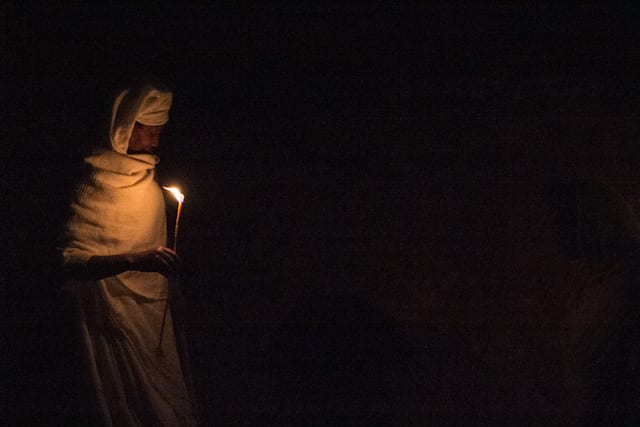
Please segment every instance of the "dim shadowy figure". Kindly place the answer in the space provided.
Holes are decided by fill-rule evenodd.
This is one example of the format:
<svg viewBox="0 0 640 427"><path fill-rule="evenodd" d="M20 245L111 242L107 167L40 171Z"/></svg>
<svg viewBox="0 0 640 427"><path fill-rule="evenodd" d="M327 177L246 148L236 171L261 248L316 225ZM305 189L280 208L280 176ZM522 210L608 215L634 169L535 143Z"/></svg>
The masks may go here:
<svg viewBox="0 0 640 427"><path fill-rule="evenodd" d="M177 344L173 320L169 309L163 322L163 315L169 292L170 279L175 276L179 263L176 253L167 246L167 230L164 196L154 177L158 158L153 154L159 143L159 136L168 120L173 94L159 85L143 85L122 91L114 100L109 136L110 148L98 151L85 159L92 172L76 189L61 251L63 265L67 278L65 287L76 304L82 339L95 392L97 412L106 426L182 426L195 425L193 390L186 355L182 346ZM161 330L163 337L159 348Z"/></svg>

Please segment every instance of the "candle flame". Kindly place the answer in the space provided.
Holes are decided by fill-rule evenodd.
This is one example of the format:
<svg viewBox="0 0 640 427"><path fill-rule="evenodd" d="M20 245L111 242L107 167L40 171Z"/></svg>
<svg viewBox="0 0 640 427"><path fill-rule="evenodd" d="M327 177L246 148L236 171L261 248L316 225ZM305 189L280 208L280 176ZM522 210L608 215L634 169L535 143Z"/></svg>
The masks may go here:
<svg viewBox="0 0 640 427"><path fill-rule="evenodd" d="M175 187L167 187L163 186L164 189L172 193L178 202L179 203L183 203L185 195L177 188Z"/></svg>

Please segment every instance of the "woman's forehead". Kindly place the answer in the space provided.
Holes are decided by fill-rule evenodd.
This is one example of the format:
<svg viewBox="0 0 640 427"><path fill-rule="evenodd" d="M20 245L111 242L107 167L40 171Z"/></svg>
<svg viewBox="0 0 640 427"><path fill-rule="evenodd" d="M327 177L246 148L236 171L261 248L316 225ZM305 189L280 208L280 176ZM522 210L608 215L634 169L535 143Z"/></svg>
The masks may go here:
<svg viewBox="0 0 640 427"><path fill-rule="evenodd" d="M135 127L141 130L146 131L151 131L162 130L165 126L165 124L159 125L145 125L138 122L135 122Z"/></svg>

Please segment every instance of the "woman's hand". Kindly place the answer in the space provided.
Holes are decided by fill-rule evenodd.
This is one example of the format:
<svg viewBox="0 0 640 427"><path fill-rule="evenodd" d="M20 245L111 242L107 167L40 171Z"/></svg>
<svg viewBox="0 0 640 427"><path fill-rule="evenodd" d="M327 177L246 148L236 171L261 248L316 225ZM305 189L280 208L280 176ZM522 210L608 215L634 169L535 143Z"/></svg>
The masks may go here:
<svg viewBox="0 0 640 427"><path fill-rule="evenodd" d="M161 246L155 249L131 254L130 255L130 269L145 272L157 272L166 276L170 276L178 272L180 265L180 260L175 251L167 247Z"/></svg>

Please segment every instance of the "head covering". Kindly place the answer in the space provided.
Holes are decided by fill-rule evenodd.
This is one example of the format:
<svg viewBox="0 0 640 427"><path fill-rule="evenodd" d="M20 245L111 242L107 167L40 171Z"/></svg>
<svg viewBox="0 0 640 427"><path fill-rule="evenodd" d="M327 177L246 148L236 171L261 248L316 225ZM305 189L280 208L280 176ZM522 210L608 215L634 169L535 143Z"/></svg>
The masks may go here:
<svg viewBox="0 0 640 427"><path fill-rule="evenodd" d="M134 126L136 122L146 125L162 125L168 122L169 118L169 112L172 102L173 97L171 92L167 90L162 90L150 85L145 85L138 89L126 89L119 93L114 102L111 121L110 132L110 140L112 149L117 152L123 154L127 153L129 141Z"/></svg>

